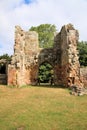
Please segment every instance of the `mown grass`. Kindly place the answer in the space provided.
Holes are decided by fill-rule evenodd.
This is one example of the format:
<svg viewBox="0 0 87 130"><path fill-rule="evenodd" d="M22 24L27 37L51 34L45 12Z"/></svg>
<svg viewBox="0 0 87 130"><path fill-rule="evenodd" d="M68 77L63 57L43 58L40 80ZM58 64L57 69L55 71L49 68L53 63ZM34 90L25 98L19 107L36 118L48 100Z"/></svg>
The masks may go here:
<svg viewBox="0 0 87 130"><path fill-rule="evenodd" d="M69 94L69 90L67 89L58 88L44 87L33 87L29 86L22 88L10 88L6 86L0 86L0 130L87 130L87 97L86 95L82 96L73 96Z"/></svg>

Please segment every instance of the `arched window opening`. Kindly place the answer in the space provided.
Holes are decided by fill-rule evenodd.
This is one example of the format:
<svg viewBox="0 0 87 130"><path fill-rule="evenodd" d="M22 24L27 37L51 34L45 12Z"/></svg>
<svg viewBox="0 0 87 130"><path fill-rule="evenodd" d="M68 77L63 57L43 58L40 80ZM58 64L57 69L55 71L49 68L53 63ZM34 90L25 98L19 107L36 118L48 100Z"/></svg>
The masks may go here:
<svg viewBox="0 0 87 130"><path fill-rule="evenodd" d="M39 68L39 72L38 76L40 84L41 83L47 83L52 85L52 80L54 76L53 72L53 68L52 65L46 62L42 64L41 64Z"/></svg>

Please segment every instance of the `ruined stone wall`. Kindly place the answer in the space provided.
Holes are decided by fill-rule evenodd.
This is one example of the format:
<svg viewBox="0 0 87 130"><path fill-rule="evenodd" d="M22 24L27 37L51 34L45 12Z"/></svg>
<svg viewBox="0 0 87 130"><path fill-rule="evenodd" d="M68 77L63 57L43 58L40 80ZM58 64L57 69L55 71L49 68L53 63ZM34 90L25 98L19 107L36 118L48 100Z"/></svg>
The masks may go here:
<svg viewBox="0 0 87 130"><path fill-rule="evenodd" d="M38 69L37 68L38 64L37 66L37 58L36 60L38 53L37 54L38 50L38 34L35 32L29 32L31 31L26 32L22 30L19 26L16 26L15 29L15 39L14 52L14 56L13 54L11 65L9 65L8 72L8 84L11 85L11 84L13 85L17 85L17 86L30 84L34 82L34 80L37 76Z"/></svg>
<svg viewBox="0 0 87 130"><path fill-rule="evenodd" d="M82 82L80 78L80 67L78 59L77 43L78 41L78 31L74 29L73 25L69 24L64 26L63 26L60 32L56 35L54 39L54 43L53 48L43 49L39 48L38 41L38 34L35 32L28 31L26 32L24 31L18 26L15 27L15 38L14 53L11 63L8 68L8 84L11 85L18 85L16 86L31 84L36 84L36 80L38 77L38 73L39 67L42 63L47 62L53 66L54 74L54 78L55 84L64 86L68 87L67 86L71 87L73 84L78 86L82 86Z"/></svg>
<svg viewBox="0 0 87 130"><path fill-rule="evenodd" d="M84 87L86 87L87 89L87 67L82 67L80 68L80 72L81 78L82 78L84 83Z"/></svg>
<svg viewBox="0 0 87 130"><path fill-rule="evenodd" d="M82 82L80 78L80 66L78 58L78 52L77 48L78 38L79 35L77 30L74 29L73 25L70 24L63 26L60 32L56 37L56 47L57 45L59 49L56 51L59 52L60 57L59 62L60 60L60 64L57 64L57 72L60 72L58 73L59 75L57 76L57 80L58 82L58 76L59 78L60 82L62 85L71 87L73 84L78 86L82 86Z"/></svg>

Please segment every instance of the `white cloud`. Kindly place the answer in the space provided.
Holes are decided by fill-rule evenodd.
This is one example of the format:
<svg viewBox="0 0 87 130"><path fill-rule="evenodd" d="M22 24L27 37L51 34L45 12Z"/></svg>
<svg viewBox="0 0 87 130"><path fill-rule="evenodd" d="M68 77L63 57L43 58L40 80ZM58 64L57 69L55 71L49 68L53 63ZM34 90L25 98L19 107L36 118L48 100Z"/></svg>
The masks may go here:
<svg viewBox="0 0 87 130"><path fill-rule="evenodd" d="M87 7L87 1L85 0L32 0L32 3L28 4L25 3L24 0L0 0L0 39L0 54L2 54L6 53L11 54L13 53L14 37L14 33L15 25L18 25L22 27L23 29L27 30L32 26L36 26L45 23L55 24L57 26L58 30L62 27L62 25L69 23L72 23L75 27L75 28L79 30L80 36L80 40L82 40L87 41L87 35L86 37L87 31L87 17L86 13Z"/></svg>

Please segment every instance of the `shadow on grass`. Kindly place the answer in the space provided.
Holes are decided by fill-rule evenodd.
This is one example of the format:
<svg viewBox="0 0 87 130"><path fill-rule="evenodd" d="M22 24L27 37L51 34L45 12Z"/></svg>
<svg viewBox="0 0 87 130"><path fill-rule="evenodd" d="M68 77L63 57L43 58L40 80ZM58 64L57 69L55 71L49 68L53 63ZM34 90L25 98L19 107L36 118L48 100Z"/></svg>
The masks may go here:
<svg viewBox="0 0 87 130"><path fill-rule="evenodd" d="M12 88L12 89L16 88L20 89L21 88L27 88L31 87L29 88L34 87L47 88L54 88L58 89L59 88L66 89L68 88L61 85L51 85L48 83L40 83L40 85L28 85L18 86L6 85L0 85L0 87L2 87L6 88L4 87L8 88Z"/></svg>
<svg viewBox="0 0 87 130"><path fill-rule="evenodd" d="M37 86L35 87L39 87L50 88L62 88L66 89L67 87L62 86L64 85L51 85L48 83L40 83L40 85L34 85L34 87ZM33 88L33 85L32 86Z"/></svg>

